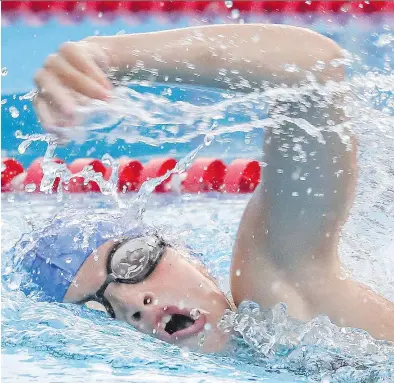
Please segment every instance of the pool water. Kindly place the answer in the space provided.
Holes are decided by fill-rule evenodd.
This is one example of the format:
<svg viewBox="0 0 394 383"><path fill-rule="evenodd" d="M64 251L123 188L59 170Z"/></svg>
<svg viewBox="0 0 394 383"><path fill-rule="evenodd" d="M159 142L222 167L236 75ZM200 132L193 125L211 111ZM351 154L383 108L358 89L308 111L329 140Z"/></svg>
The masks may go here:
<svg viewBox="0 0 394 383"><path fill-rule="evenodd" d="M341 330L322 316L304 324L291 319L280 304L272 308L261 309L247 302L235 313L225 315L222 328L235 332L230 351L219 355L203 355L183 350L141 334L128 325L114 321L103 314L74 305L45 303L26 296L19 290L19 276L11 271L8 254L22 234L32 230L60 209L68 208L118 210L118 205L110 195L65 195L60 202L56 196L2 194L2 370L4 382L22 381L79 382L247 382L252 381L275 382L390 382L394 380L394 344L372 340L367 333L354 329ZM107 151L115 158L125 154L147 161L157 155L171 155L180 159L201 144L199 155L217 156L227 160L239 157L260 158L260 148L266 114L265 100L268 94L248 98L208 90L158 84L140 84L118 89L120 97L110 108L93 107L85 121L93 121L100 111L100 126L89 131L88 141L56 149L56 155L67 160L90 155L100 158ZM394 226L393 163L394 139L392 63L394 58L392 46L392 24L386 23L365 29L363 22L355 22L346 28L326 29L327 33L354 54L348 64L350 91L356 95L353 107L349 109L359 144L360 175L355 204L344 231L340 248L341 260L352 275L394 302L394 267L392 250ZM144 218L192 247L200 256L224 291L229 291L228 275L235 234L249 195L225 195L212 193L205 195L152 195L147 197ZM9 66L8 85L2 96L2 149L6 155L14 155L26 166L35 158L44 154L46 143L34 143L23 155L16 150L21 140L13 134L18 129L24 134L38 133L39 127L28 96L22 96L30 90L28 81L11 88L12 78L19 67L11 43L13 29L25 46L30 36L44 56L43 40L49 33L50 24L36 30L34 40L28 27L19 25L4 29L9 39L4 54ZM60 42L65 32L63 26L48 40ZM134 193L120 197L124 204L133 206ZM92 26L81 25L74 34L91 32ZM111 25L112 29L133 31L130 26ZM135 107L136 103L147 113L141 115ZM319 31L323 26L317 23L313 27Z"/></svg>
<svg viewBox="0 0 394 383"><path fill-rule="evenodd" d="M393 376L394 347L371 339L366 333L349 329L343 332L322 317L302 326L282 312L280 307L275 307L277 321L273 331L271 313L247 307L226 318L225 328L237 329L238 338L232 342L230 351L223 355L203 355L183 350L140 333L124 323L113 321L104 314L73 305L38 302L18 291L18 280L11 277L3 278L3 378L5 382L22 381L81 382L85 380L98 382L139 381L204 382L293 381L305 381L306 377L332 376L352 383L357 378ZM233 241L240 218L249 196L222 197L213 195L152 196L144 218L153 223L168 235L174 235L201 254L201 258L225 292L229 290L228 272ZM17 198L3 206L3 254L13 247L16 239L60 208L74 207L104 209L109 213L117 208L109 197L74 196L65 198L60 205L53 196L40 198ZM9 260L3 256L2 265L5 271ZM255 343L260 339L265 339L259 344Z"/></svg>

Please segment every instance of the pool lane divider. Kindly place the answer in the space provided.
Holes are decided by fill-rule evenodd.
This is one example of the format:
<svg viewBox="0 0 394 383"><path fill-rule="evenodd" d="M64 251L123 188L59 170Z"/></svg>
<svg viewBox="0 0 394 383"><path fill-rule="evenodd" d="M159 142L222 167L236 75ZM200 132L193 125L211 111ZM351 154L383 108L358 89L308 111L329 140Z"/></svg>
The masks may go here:
<svg viewBox="0 0 394 383"><path fill-rule="evenodd" d="M23 185L23 190L27 189L31 192L39 192L40 188L41 181L43 177L43 172L41 164L42 164L43 158L41 157L34 160L27 170L25 176L21 185ZM60 177L57 177L54 182L52 190L57 190L60 181ZM58 163L64 163L63 159L55 158L54 157L53 162Z"/></svg>
<svg viewBox="0 0 394 383"><path fill-rule="evenodd" d="M122 158L119 159L118 180L117 190L122 193L138 191L140 185L141 175L144 168L140 161L133 159L128 159ZM111 176L112 172L112 168L110 167L106 169L104 177L105 180L109 180Z"/></svg>
<svg viewBox="0 0 394 383"><path fill-rule="evenodd" d="M90 166L95 173L100 173L103 178L107 169L106 167L100 160L92 158L82 158L74 161L68 166L69 170L74 174L82 171L86 166ZM93 181L85 182L83 177L72 177L68 185L65 185L65 190L74 193L100 192L100 188L97 182Z"/></svg>
<svg viewBox="0 0 394 383"><path fill-rule="evenodd" d="M219 159L211 158L198 158L191 165L187 171L180 174L175 173L171 174L159 185L154 190L158 193L175 192L198 193L212 192L231 193L252 193L260 182L261 167L259 161L246 159L236 159L228 165ZM119 162L118 181L117 189L119 193L137 192L144 181L163 176L176 167L177 161L170 157L160 157L143 164L139 160L128 158L121 158ZM1 184L1 192L21 192L38 193L43 175L42 165L43 157L37 159L25 170L19 162L12 158L2 159ZM112 169L104 165L100 160L93 158L82 158L74 161L66 167L74 174L81 172L88 165L95 173L100 173L105 180L110 180ZM83 177L77 176L71 178L69 183L63 185L63 191L73 193L79 193L100 192L99 185L94 181L85 182ZM56 178L51 192L56 192L61 178ZM55 163L64 163L63 159L55 158Z"/></svg>
<svg viewBox="0 0 394 383"><path fill-rule="evenodd" d="M12 182L16 177L24 172L24 168L19 162L14 159L10 158L6 158L2 160L1 169L1 192L8 192L13 191L14 187Z"/></svg>
<svg viewBox="0 0 394 383"><path fill-rule="evenodd" d="M390 12L394 11L394 1L365 0L361 1L338 0L332 1L319 0L305 1L234 1L228 2L215 0L211 1L160 1L155 0L151 1L89 1L85 2L77 1L1 1L2 16L11 23L21 17L33 22L38 20L45 21L53 16L70 21L80 22L86 17L94 19L101 22L110 21L117 17L131 17L144 18L153 15L162 16L166 21L166 15L170 22L185 14L206 16L210 14L230 16L233 10L239 11L242 15L251 13L276 14L306 14L316 13L347 14L351 15Z"/></svg>
<svg viewBox="0 0 394 383"><path fill-rule="evenodd" d="M166 158L159 158L153 159L147 163L142 172L139 187L144 182L154 178L163 176L169 171L175 168L177 161L172 158L164 157ZM166 192L171 191L171 187L172 175L171 175L159 185L155 187L155 192L163 193Z"/></svg>

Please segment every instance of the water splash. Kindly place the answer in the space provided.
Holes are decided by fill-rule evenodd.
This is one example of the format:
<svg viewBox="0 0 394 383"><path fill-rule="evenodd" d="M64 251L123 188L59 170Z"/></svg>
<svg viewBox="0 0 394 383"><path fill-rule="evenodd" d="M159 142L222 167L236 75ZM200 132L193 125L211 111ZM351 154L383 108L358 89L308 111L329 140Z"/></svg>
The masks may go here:
<svg viewBox="0 0 394 383"><path fill-rule="evenodd" d="M366 331L350 328L340 328L336 326L325 316L319 316L306 323L297 320L288 315L286 304L277 304L272 308L262 309L254 302L242 302L237 312L227 311L220 324L223 331L237 333L257 354L262 357L267 366L271 368L291 370L297 374L308 376L311 380L319 382L326 378L331 382L345 381L346 377L356 377L360 380L348 380L352 381L369 381L368 379L378 382L388 381L394 377L394 343L375 340Z"/></svg>
<svg viewBox="0 0 394 383"><path fill-rule="evenodd" d="M170 102L165 97L144 94L118 87L116 96L110 104L97 103L80 110L81 123L77 128L90 139L104 137L115 140L122 138L126 143L142 142L152 146L167 143L189 142L197 137L205 137L205 144L225 133L236 132L250 132L272 126L285 119L301 127L310 135L322 140L321 129L311 125L304 120L284 115L276 115L262 122L260 118L274 102L298 101L307 108L314 91L327 102L347 91L353 98L346 106L346 113L352 120L352 127L359 139L360 180L355 204L343 234L340 251L342 260L355 276L394 301L392 284L394 273L391 254L382 254L380 250L390 245L394 228L394 197L392 189L394 172L392 158L394 150L393 129L392 77L384 73L368 73L341 84L328 84L322 88L311 75L309 82L299 87L267 87L263 93L238 96L226 94L223 101L202 107L183 102ZM309 376L318 382L328 378L330 382L389 381L393 379L393 346L387 342L374 341L363 331L351 329L343 330L335 326L325 317L319 317L308 323L302 323L289 317L284 306L280 305L268 310L261 310L254 305L241 306L237 313L228 313L223 320L224 331L234 331L262 358L257 360L267 369L284 369ZM131 345L122 337L121 347L112 352L101 344L114 344L118 337L112 337L110 331L127 336L134 340L140 339L136 333L122 332L122 325L114 325L88 313L89 320L78 322L78 326L64 326L64 322L75 320L74 311L80 316L80 310L61 306L41 305L26 309L26 297L17 297L23 304L13 304L16 292L9 292L12 286L6 286L6 332L4 336L7 345L37 347L50 353L78 359L99 358L125 366L129 360L116 357ZM196 248L202 248L207 257L213 254L209 264L216 274L223 276L228 268L231 246L237 227L234 217L205 219L208 202L196 202L187 218L178 223L181 210L171 206L162 212L158 204L152 206L152 192L156 186L171 175L185 170L190 162L203 148L203 143L178 163L175 169L158 179L148 181L133 199L133 204L137 205L137 218L149 218L153 220L167 220L183 238L192 236ZM48 164L43 189L47 190L57 175L69 180L69 174L58 164ZM88 334L105 334L96 345L89 342L78 329L85 329ZM102 180L89 169L84 169L79 175L100 184ZM116 170L112 179L101 186L111 195L115 181ZM15 319L23 315L24 331L19 331ZM53 158L52 143L48 143L48 158ZM103 161L116 166L114 160L107 156ZM247 118L242 121L231 119L240 114ZM211 208L214 212L219 209L217 200ZM49 136L34 136L38 140L47 140ZM212 244L213 232L218 242ZM98 325L89 332L92 322ZM136 342L141 347L145 347L147 343ZM29 320L38 327L29 327ZM233 211L233 200L228 210ZM331 128L343 130L343 126ZM54 340L47 344L52 335Z"/></svg>

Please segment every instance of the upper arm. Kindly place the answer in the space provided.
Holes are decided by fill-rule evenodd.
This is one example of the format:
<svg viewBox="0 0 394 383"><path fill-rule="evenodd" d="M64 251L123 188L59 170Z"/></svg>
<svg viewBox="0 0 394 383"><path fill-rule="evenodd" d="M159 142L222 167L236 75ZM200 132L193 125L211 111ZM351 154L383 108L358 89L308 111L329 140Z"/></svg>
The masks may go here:
<svg viewBox="0 0 394 383"><path fill-rule="evenodd" d="M313 93L297 101L276 103L270 109L270 125L265 134L263 153L264 166L262 172L262 183L255 193L242 219L238 234L233 256L231 287L236 300L251 299L267 304L266 300L283 301L291 304L294 312L300 303L304 307L298 317L308 316L309 306L306 289L310 289L312 280L317 282L322 278L337 274L339 267L337 248L341 227L347 217L354 193L356 178L356 146L354 138L344 126L344 117L340 99L330 103L319 94ZM326 78L335 80L343 78L343 70L339 67ZM239 269L244 277L239 279L234 272ZM332 59L340 55L339 50L333 53ZM273 285L281 288L273 294ZM298 299L299 303L293 304Z"/></svg>
<svg viewBox="0 0 394 383"><path fill-rule="evenodd" d="M333 105L323 108L312 105L306 111L301 111L303 105L291 104L286 111L281 110L281 118L275 117L271 128L267 130L263 151L265 166L263 172L263 182L259 198L263 207L260 219L265 222L266 232L263 236L263 247L267 256L271 257L279 267L295 271L300 268L321 267L335 267L338 240L341 227L347 217L353 197L356 178L356 155L355 141L348 131L342 126L343 121L342 112ZM304 128L304 124L310 124L317 134L312 135ZM335 128L326 123L331 120L337 124Z"/></svg>

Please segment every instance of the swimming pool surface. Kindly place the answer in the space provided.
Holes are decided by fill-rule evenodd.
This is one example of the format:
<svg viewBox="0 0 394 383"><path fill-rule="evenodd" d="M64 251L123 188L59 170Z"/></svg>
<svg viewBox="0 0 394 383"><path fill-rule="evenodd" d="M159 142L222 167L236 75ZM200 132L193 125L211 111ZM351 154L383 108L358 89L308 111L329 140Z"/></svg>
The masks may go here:
<svg viewBox="0 0 394 383"><path fill-rule="evenodd" d="M66 195L60 203L55 196L33 195L2 194L2 378L4 382L247 382L394 382L394 345L373 341L367 334L350 329L343 332L320 317L300 328L277 307L264 312L245 306L225 323L238 324L238 337L232 341L233 349L224 355L203 355L185 351L142 334L123 323L116 322L104 315L73 305L38 302L32 297L27 297L18 289L19 278L11 272L8 253L22 234L31 230L57 210L72 206L84 209L118 209L110 196ZM357 199L341 245L341 259L355 277L394 301L394 269L391 250L394 229L393 160L394 147L392 79L393 63L393 22L373 22L356 19L343 26L317 21L309 27L332 37L354 55L348 68L352 91L365 87L358 101L365 109L356 116L360 148L360 184ZM115 127L96 131L88 142L56 149L57 156L69 161L79 157L92 156L99 158L107 152L116 158L125 155L146 161L158 155L171 155L179 159L203 142L205 134L213 127L222 131L210 145L204 146L200 155L230 159L243 157L260 159L262 131L259 122L267 116L263 98L241 102L231 94L166 84L138 84L125 90L124 117L136 136L117 139ZM21 140L15 137L16 129L25 134L39 133L40 129L28 98L23 96L33 88L31 79L47 55L66 39L79 39L92 34L113 34L120 31L137 32L187 26L191 21L185 18L174 24L159 25L154 18L135 26L116 20L106 27L86 21L75 26L61 26L54 20L40 27L29 27L20 22L2 29L2 65L8 72L2 79L2 157L14 156L27 167L34 158L44 154L45 143L35 143L22 155L16 150ZM152 195L146 207L146 219L179 238L197 251L225 292L229 289L228 273L232 248L238 224L250 195L225 195L212 193L205 195ZM155 123L132 110L136 102L151 116L158 116L164 120ZM281 319L267 331L273 312ZM295 333L303 330L297 341L289 341ZM256 344L264 332L267 343ZM134 198L133 193L122 197L127 202ZM113 123L107 110L104 117Z"/></svg>

